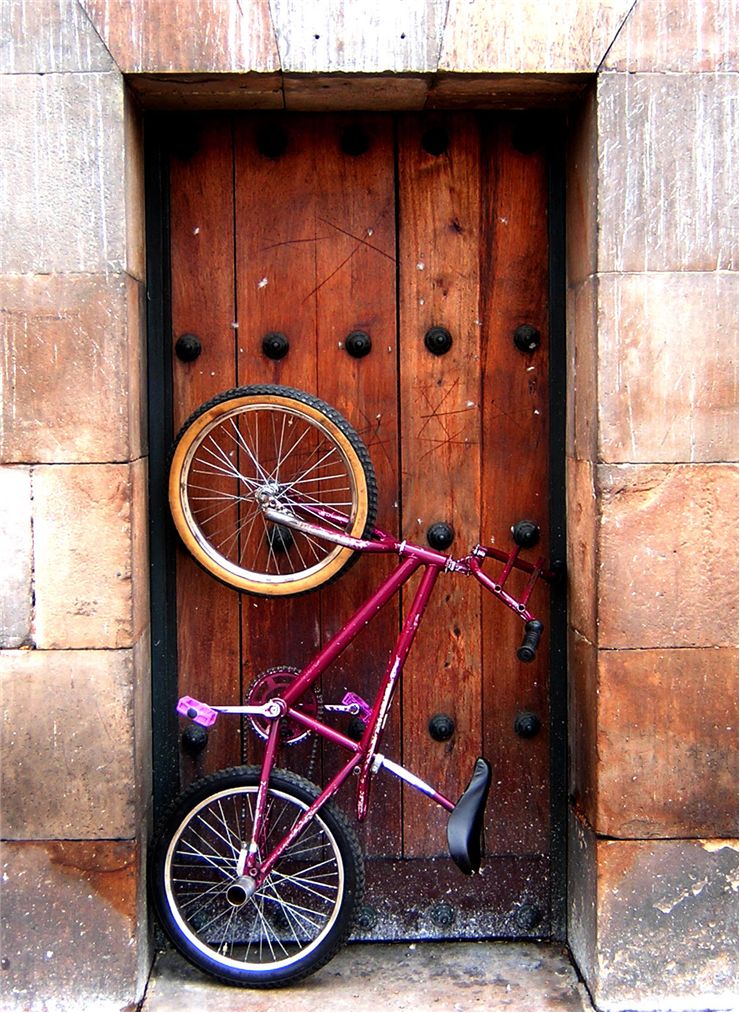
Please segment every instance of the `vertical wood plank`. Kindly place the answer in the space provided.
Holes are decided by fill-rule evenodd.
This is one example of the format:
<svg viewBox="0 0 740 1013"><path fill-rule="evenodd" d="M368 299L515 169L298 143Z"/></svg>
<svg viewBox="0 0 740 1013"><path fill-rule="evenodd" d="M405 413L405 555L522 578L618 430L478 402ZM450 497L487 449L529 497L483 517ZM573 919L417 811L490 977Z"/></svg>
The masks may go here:
<svg viewBox="0 0 740 1013"><path fill-rule="evenodd" d="M538 522L542 533L540 544L525 556L548 555L548 283L547 167L545 153L532 135L525 136L514 120L484 118L483 245L481 251L481 315L484 335L483 372L482 539L507 549L514 546L509 533L513 523L524 518ZM518 662L515 653L522 636L522 625L486 594L483 607L483 665L484 753L494 766L494 778L489 806L488 850L497 853L549 851L549 729L548 630L542 640L536 661L528 665ZM514 329L528 322L541 333L541 348L525 356L513 344ZM535 738L523 739L514 732L514 720L520 711L532 711L540 718L541 730ZM535 589L530 608L548 625L548 594L542 581ZM517 573L506 587L522 588L526 578ZM525 151L518 150L513 141L518 139Z"/></svg>
<svg viewBox="0 0 740 1013"><path fill-rule="evenodd" d="M456 536L449 552L462 555L478 538L480 497L480 324L478 315L480 194L479 187L479 146L475 116L466 114L428 119L402 117L399 133L399 234L400 360L403 534L424 544L428 525L441 520L452 524ZM442 575L406 668L403 692L404 764L454 799L464 787L480 748L480 593L474 583ZM444 819L432 814L425 798L408 793L404 805L404 854L422 856L446 852ZM424 345L425 332L432 326L446 326L453 338L451 350L442 356L433 355ZM439 712L453 717L456 732L448 742L434 742L428 732L428 721ZM446 134L450 142L444 151L432 153L424 148L439 149Z"/></svg>
<svg viewBox="0 0 740 1013"><path fill-rule="evenodd" d="M173 122L170 168L173 358L173 405L175 433L192 411L215 394L234 385L234 279L233 246L232 135L230 119L210 116ZM180 692L211 702L231 705L239 702L238 684L233 680L240 664L238 595L201 570L182 549L177 556L177 632ZM238 721L223 719L210 729L207 751L195 760L182 753L182 769L185 780L197 773L237 763L241 754ZM194 362L184 363L174 355L174 343L182 333L194 333L200 340L204 351Z"/></svg>
<svg viewBox="0 0 740 1013"><path fill-rule="evenodd" d="M322 120L315 179L317 230L327 237L316 246L316 299L318 387L320 396L338 408L356 428L369 449L376 474L379 496L378 525L396 533L398 529L398 480L395 203L393 122L389 117L349 115ZM398 630L398 605L392 602L344 652L323 679L325 699L340 700L349 688L373 702ZM366 555L335 584L322 591L322 635L325 642L367 598L397 562L396 557ZM401 850L400 783L382 775L375 780L370 814L361 832L365 849L372 856L398 856ZM396 701L384 735L382 749L392 755L399 755L400 712ZM372 350L362 358L353 358L344 347L347 336L358 329L370 336ZM325 750L325 777L338 769L339 753L330 747ZM351 811L355 806L356 783L349 784L340 801Z"/></svg>
<svg viewBox="0 0 740 1013"><path fill-rule="evenodd" d="M374 458L381 496L379 523L397 529L397 440L395 302L395 212L391 121L386 118L303 117L253 117L243 120L237 136L237 256L240 382L273 382L295 386L317 394L344 413L361 434ZM274 601L243 598L245 686L262 670L279 662L300 666L339 628L389 568L389 561L367 558L329 588L300 599ZM373 623L373 629L345 652L322 682L325 701L338 702L348 688L372 698L384 666L383 650L371 647L392 644L397 626L392 606ZM364 834L371 854L379 846L382 854L397 854L400 848L399 788L396 784L378 789L374 816ZM261 352L262 335L272 330L283 331L291 342L286 358L273 362ZM359 328L370 334L374 350L360 362L347 355L343 339ZM285 760L292 765L311 760L312 748L299 746ZM360 130L368 142L368 150L342 151L342 146L356 147ZM325 749L324 774L336 766L336 755ZM281 154L268 158L259 150L269 141ZM398 720L389 728L389 739L398 738ZM350 810L354 802L349 790L343 801ZM309 775L317 780L322 773L315 767Z"/></svg>
<svg viewBox="0 0 740 1013"><path fill-rule="evenodd" d="M235 169L236 261L238 320L238 384L274 383L317 393L316 312L314 297L316 226L314 174L316 122L312 117L257 115L237 117L235 136L236 165ZM242 595L243 696L260 673L276 666L303 667L320 646L320 593L312 592L302 597L276 599ZM304 743L286 749L280 761L314 780L320 779L320 768L311 765L312 752ZM283 333L291 345L285 358L272 360L261 350L264 337L271 332ZM244 740L245 759L257 763L262 752L251 731Z"/></svg>

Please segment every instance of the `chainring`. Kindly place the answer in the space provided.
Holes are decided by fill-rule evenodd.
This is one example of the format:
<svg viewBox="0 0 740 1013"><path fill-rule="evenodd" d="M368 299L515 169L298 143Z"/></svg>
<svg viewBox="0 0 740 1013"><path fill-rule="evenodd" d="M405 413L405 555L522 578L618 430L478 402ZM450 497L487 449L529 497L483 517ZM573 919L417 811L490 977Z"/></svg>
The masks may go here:
<svg viewBox="0 0 740 1013"><path fill-rule="evenodd" d="M258 675L249 688L245 698L245 704L249 706L263 705L271 699L282 695L300 673L300 669L288 666L269 668ZM319 688L315 685L307 690L292 707L312 718L320 720L323 712L322 699ZM283 717L280 721L280 745L291 746L303 741L311 735L311 731L293 719ZM249 720L256 735L263 740L267 739L272 722L255 716L250 716Z"/></svg>

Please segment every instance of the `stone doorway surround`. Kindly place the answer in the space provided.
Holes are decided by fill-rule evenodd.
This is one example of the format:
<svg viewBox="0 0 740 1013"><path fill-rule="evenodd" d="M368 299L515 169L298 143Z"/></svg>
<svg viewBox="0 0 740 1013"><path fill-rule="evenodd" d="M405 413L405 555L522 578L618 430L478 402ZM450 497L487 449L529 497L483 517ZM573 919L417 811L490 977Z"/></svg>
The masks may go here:
<svg viewBox="0 0 740 1013"><path fill-rule="evenodd" d="M150 677L142 109L150 108L375 109L569 107L567 185L567 318L569 363L566 443L569 568L570 821L568 943L598 1009L711 1009L734 1007L737 987L737 206L737 0L500 0L401 0L388 6L366 0L8 0L0 12L0 108L2 112L0 281L3 335L0 528L5 572L0 598L3 703L2 918L2 1002L5 1008L119 1008L140 999L150 963L143 869L151 806Z"/></svg>

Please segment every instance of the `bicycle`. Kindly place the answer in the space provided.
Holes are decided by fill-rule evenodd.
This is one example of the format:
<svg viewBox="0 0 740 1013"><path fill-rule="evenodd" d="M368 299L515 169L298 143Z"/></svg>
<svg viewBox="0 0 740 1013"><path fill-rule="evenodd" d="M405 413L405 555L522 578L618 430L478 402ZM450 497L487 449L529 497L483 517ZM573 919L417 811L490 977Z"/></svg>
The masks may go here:
<svg viewBox="0 0 740 1013"><path fill-rule="evenodd" d="M279 386L252 386L227 391L197 409L180 430L171 457L169 494L172 517L187 550L216 578L240 591L269 596L305 593L334 580L364 553L393 553L400 559L393 571L301 671L288 667L267 670L250 688L244 706L219 706L184 696L177 702L178 713L207 728L222 715L244 715L265 747L261 765L233 767L199 779L175 800L151 849L150 886L158 917L175 947L198 968L229 983L253 987L286 986L316 971L333 957L349 937L365 887L363 858L356 834L333 798L349 778L357 777L357 820L367 816L371 778L383 769L448 811L447 838L451 858L467 876L480 870L483 818L491 780L491 764L478 757L466 789L456 803L379 751L383 730L407 657L438 577L444 573L473 577L524 623L524 637L516 654L523 663L533 661L544 626L527 608L536 581L553 579L542 557L528 563L519 552L537 543L538 529L529 521L515 526L511 552L478 543L461 559L396 538L374 526L377 493L372 463L359 435L337 411L310 394ZM423 571L373 703L349 691L339 703L326 704L315 691L318 678L365 626L419 569ZM324 788L276 764L279 747L301 741L310 734L337 744L350 755ZM325 722L330 714L352 715L359 726L354 738ZM518 599L503 588L514 569L530 576ZM496 580L482 569L488 559L503 564Z"/></svg>

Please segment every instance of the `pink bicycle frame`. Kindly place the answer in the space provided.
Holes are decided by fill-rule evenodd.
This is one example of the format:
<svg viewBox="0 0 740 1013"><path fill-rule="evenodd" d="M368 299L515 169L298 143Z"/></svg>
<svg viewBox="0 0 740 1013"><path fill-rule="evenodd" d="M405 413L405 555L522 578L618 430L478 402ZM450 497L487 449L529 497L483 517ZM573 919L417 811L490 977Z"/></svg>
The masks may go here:
<svg viewBox="0 0 740 1013"><path fill-rule="evenodd" d="M218 713L257 714L271 722L262 765L250 843L237 868L238 874L251 876L259 887L283 852L299 835L322 806L332 797L354 772L358 774L357 817L362 821L368 812L370 776L383 768L452 813L456 804L408 770L384 757L378 750L392 701L406 660L438 576L444 570L472 576L526 623L536 621L526 606L538 577L549 580L552 575L545 572L543 558L532 564L518 558L519 546L507 553L489 546L476 545L467 556L457 559L435 550L400 541L376 528L369 539L358 539L273 509L265 509L265 519L362 552L397 553L400 564L308 664L280 696L261 706L211 707L183 697L178 709L202 724L210 724ZM297 702L337 657L420 567L425 567L377 693L362 738L358 742L296 708ZM277 754L281 717L290 719L350 752L349 759L269 855L259 858L267 809L268 784ZM507 593L502 586L514 568L531 574L524 592L519 601ZM497 582L482 571L482 562L489 556L505 564ZM338 519L327 514L328 521Z"/></svg>

